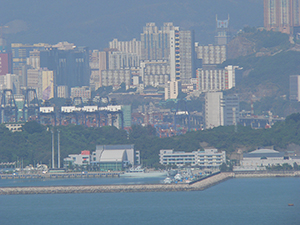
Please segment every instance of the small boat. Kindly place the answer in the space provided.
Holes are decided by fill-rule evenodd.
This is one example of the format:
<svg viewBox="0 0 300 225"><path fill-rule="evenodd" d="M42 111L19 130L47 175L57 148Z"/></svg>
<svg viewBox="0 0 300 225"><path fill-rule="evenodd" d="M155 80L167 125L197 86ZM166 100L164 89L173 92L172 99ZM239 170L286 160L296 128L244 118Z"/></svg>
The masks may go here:
<svg viewBox="0 0 300 225"><path fill-rule="evenodd" d="M288 206L294 206L294 204L290 204L292 203L288 204Z"/></svg>
<svg viewBox="0 0 300 225"><path fill-rule="evenodd" d="M175 170L172 169L168 171L168 175L171 176L175 176L178 172L179 171Z"/></svg>
<svg viewBox="0 0 300 225"><path fill-rule="evenodd" d="M177 173L174 178L174 179L178 181L183 179L184 178L180 175L182 174Z"/></svg>
<svg viewBox="0 0 300 225"><path fill-rule="evenodd" d="M166 184L170 184L174 181L169 177L168 177L164 179L164 183Z"/></svg>

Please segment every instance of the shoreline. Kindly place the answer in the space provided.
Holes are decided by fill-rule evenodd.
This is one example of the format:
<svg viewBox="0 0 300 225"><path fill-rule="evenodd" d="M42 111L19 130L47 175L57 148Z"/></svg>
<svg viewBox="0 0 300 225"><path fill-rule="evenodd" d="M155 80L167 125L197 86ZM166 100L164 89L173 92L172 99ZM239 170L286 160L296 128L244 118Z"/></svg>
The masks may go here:
<svg viewBox="0 0 300 225"><path fill-rule="evenodd" d="M108 193L131 192L163 192L186 191L201 191L225 181L232 178L252 178L275 177L300 177L300 171L291 172L273 172L269 173L247 172L225 172L214 174L198 181L193 182L189 184L188 183L184 184L137 184L109 185L100 185L78 186L62 186L28 187L4 187L0 188L0 195L12 195L35 194L51 194L86 193Z"/></svg>

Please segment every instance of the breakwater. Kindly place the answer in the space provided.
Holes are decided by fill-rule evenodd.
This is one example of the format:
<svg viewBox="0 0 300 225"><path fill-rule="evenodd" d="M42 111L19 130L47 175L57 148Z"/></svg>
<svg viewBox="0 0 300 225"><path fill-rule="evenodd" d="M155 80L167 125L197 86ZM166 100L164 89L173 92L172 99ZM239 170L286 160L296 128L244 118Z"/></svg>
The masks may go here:
<svg viewBox="0 0 300 225"><path fill-rule="evenodd" d="M252 178L275 177L300 177L300 171L284 172L279 171L277 172L266 172L268 171L261 172L227 172L217 173L200 179L191 183L169 184L142 184L120 185L101 185L79 186L58 186L36 187L4 187L0 188L0 195L7 195L30 194L55 194L78 193L106 193L129 192L160 192L183 191L200 191L222 182L231 178Z"/></svg>
<svg viewBox="0 0 300 225"><path fill-rule="evenodd" d="M6 187L0 188L0 195L6 195L29 194L54 194L77 193L105 193L128 192L159 192L182 191L196 191L203 190L213 185L217 184L234 176L234 173L220 173L215 175L211 176L194 183L190 184L153 184L131 185L108 185L86 186L59 186L37 187Z"/></svg>

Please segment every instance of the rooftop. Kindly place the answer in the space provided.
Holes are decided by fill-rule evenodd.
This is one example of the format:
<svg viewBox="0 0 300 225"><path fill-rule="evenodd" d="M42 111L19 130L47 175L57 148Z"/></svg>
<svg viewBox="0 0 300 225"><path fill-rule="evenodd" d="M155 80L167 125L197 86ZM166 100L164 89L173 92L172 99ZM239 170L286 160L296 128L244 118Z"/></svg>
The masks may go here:
<svg viewBox="0 0 300 225"><path fill-rule="evenodd" d="M247 153L250 154L258 154L273 153L278 153L280 152L270 149L257 149L259 150L254 150L254 151Z"/></svg>

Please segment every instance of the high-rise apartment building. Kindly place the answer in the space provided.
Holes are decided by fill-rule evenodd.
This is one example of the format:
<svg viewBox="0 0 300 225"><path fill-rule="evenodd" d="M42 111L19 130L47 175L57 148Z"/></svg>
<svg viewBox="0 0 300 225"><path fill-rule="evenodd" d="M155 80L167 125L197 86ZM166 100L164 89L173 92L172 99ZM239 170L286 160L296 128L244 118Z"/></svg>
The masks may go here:
<svg viewBox="0 0 300 225"><path fill-rule="evenodd" d="M165 87L165 100L170 99L177 99L179 92L180 89L181 91L181 85L180 81L168 81Z"/></svg>
<svg viewBox="0 0 300 225"><path fill-rule="evenodd" d="M99 52L99 82L100 86L98 87L102 86L102 71L106 70L108 68L108 64L107 53L102 51L103 52Z"/></svg>
<svg viewBox="0 0 300 225"><path fill-rule="evenodd" d="M225 125L224 124L224 107L223 93L221 92L207 92L205 96L205 125L206 129L210 129L216 127Z"/></svg>
<svg viewBox="0 0 300 225"><path fill-rule="evenodd" d="M33 68L38 69L40 68L40 51L36 49L33 49L35 50L29 52L29 58L27 58L27 65L28 65Z"/></svg>
<svg viewBox="0 0 300 225"><path fill-rule="evenodd" d="M238 95L228 95L224 97L224 125L226 126L233 125L237 125L239 122L239 110L240 112L239 105L239 99Z"/></svg>
<svg viewBox="0 0 300 225"><path fill-rule="evenodd" d="M69 98L69 96L68 87L66 86L58 86L57 89L57 97L60 98Z"/></svg>
<svg viewBox="0 0 300 225"><path fill-rule="evenodd" d="M20 94L21 90L20 89L20 80L18 75L12 74L8 74L4 75L1 75L0 78L0 90L9 89L11 89L12 90L14 94Z"/></svg>
<svg viewBox="0 0 300 225"><path fill-rule="evenodd" d="M224 126L237 125L239 122L239 98L237 94L223 96L223 92L207 92L205 96L205 125L206 129L208 129L220 126Z"/></svg>
<svg viewBox="0 0 300 225"><path fill-rule="evenodd" d="M109 65L108 64L108 59L110 52L109 50L105 51L103 51L93 50L93 51L90 55L90 65L91 73L90 82L90 86L92 90L96 90L100 87L102 86L102 71L107 70Z"/></svg>
<svg viewBox="0 0 300 225"><path fill-rule="evenodd" d="M125 69L109 70L103 70L101 74L101 81L102 86L118 86L122 84L123 83L125 83L128 88L131 84L131 80L132 76L131 73L131 69L127 68L123 68Z"/></svg>
<svg viewBox="0 0 300 225"><path fill-rule="evenodd" d="M4 53L0 52L0 76L3 75L5 75L9 73L12 73L12 56L10 52L6 52Z"/></svg>
<svg viewBox="0 0 300 225"><path fill-rule="evenodd" d="M144 86L146 86L150 85L155 87L157 86L166 84L170 79L170 66L167 60L153 60L151 61L144 61L140 63L140 72L139 74L144 84Z"/></svg>
<svg viewBox="0 0 300 225"><path fill-rule="evenodd" d="M217 16L216 15L217 30L216 28L215 44L218 45L227 45L230 40L231 36L230 38L229 23L229 14L227 20L219 20Z"/></svg>
<svg viewBox="0 0 300 225"><path fill-rule="evenodd" d="M187 84L191 83L191 78L195 78L196 76L195 60L196 56L195 49L194 32L192 31L186 30L188 31L179 31L179 50L180 70L180 79L183 84Z"/></svg>
<svg viewBox="0 0 300 225"><path fill-rule="evenodd" d="M48 100L54 97L54 72L49 70L46 68L30 68L32 69L27 69L26 83L26 87L28 88L35 89L37 94L38 99L47 100Z"/></svg>
<svg viewBox="0 0 300 225"><path fill-rule="evenodd" d="M170 48L169 55L170 73L170 81L176 81L180 80L180 39L179 28L177 28L175 29L170 31L170 40L169 38L170 44L169 43Z"/></svg>
<svg viewBox="0 0 300 225"><path fill-rule="evenodd" d="M55 85L67 85L69 88L79 86L84 86L89 85L90 81L89 53L88 48L84 47L75 47L73 44L71 49L69 44L65 48L61 47L53 48L55 47L47 48L40 52L40 67L44 68L48 68L50 70L54 71L54 76L55 74L54 81Z"/></svg>
<svg viewBox="0 0 300 225"><path fill-rule="evenodd" d="M42 99L44 100L48 100L52 98L54 98L54 80L55 76L54 75L54 71L46 70L42 70Z"/></svg>
<svg viewBox="0 0 300 225"><path fill-rule="evenodd" d="M211 69L200 69L202 68L197 69L196 73L197 77L197 82L196 89L203 92L214 91L228 90L236 86L236 70L238 69L242 69L237 66L234 66L230 65L226 67L224 68L226 69L219 69L215 68Z"/></svg>
<svg viewBox="0 0 300 225"><path fill-rule="evenodd" d="M197 69L197 82L196 89L199 91L203 92L214 91L218 91L225 90L225 70L223 69L211 69L207 70L201 69Z"/></svg>
<svg viewBox="0 0 300 225"><path fill-rule="evenodd" d="M40 65L39 62L39 56L35 54L39 54L39 51L43 50L51 45L42 43L32 45L17 43L13 43L12 42L11 47L13 62L13 66L12 64L14 74L19 75L21 78L21 85L26 88L26 82L27 78L26 77L27 65L33 66L32 67L32 68L36 68L38 69ZM34 50L34 53L30 53L33 52Z"/></svg>
<svg viewBox="0 0 300 225"><path fill-rule="evenodd" d="M0 76L3 75L9 74L13 72L12 69L12 54L10 50L9 46L7 46L7 43L5 39L1 37L0 38Z"/></svg>
<svg viewBox="0 0 300 225"><path fill-rule="evenodd" d="M142 52L142 60L168 60L170 64L170 80L175 81L179 80L183 83L190 83L190 79L195 77L195 59L194 36L194 31L180 31L179 27L174 26L173 23L164 23L164 26L159 30L155 23L147 23L141 36Z"/></svg>
<svg viewBox="0 0 300 225"><path fill-rule="evenodd" d="M119 51L126 53L132 53L136 54L140 57L142 56L141 45L141 41L134 39L130 41L118 41L118 39L113 39L113 41L109 42L109 48L112 49L116 49Z"/></svg>
<svg viewBox="0 0 300 225"><path fill-rule="evenodd" d="M170 49L170 31L175 29L179 30L179 28L173 26L173 23L164 23L164 26L159 30L155 23L147 23L145 27L143 28L143 32L141 35L141 52L142 56L141 59L144 60L154 60L169 59Z"/></svg>
<svg viewBox="0 0 300 225"><path fill-rule="evenodd" d="M267 30L271 30L278 31L283 32L281 33L293 34L293 28L299 26L300 26L300 0L264 0L264 25Z"/></svg>
<svg viewBox="0 0 300 225"><path fill-rule="evenodd" d="M100 80L99 61L99 55L100 51L96 50L94 50L90 53L90 57L89 64L91 72L90 81L90 86L92 90L97 90L100 86L99 84Z"/></svg>
<svg viewBox="0 0 300 225"><path fill-rule="evenodd" d="M27 74L26 79L27 77L26 83L26 87L31 88L36 90L37 96L40 99L42 99L42 70L40 69L35 68L33 69L27 69Z"/></svg>
<svg viewBox="0 0 300 225"><path fill-rule="evenodd" d="M18 43L14 43L11 45L13 60L13 71L22 78L21 81L22 86L26 87L28 80L27 69L35 69L46 68L51 71L53 71L53 86L62 85L66 85L70 88L76 86L88 85L90 76L88 48L82 47L76 47L73 43L61 42L55 45L51 45L42 43L31 45L26 45Z"/></svg>
<svg viewBox="0 0 300 225"><path fill-rule="evenodd" d="M110 70L116 70L134 67L138 67L140 64L140 59L138 55L133 53L127 53L116 51L109 53L108 68Z"/></svg>
<svg viewBox="0 0 300 225"><path fill-rule="evenodd" d="M90 87L86 86L81 86L83 87L75 87L71 88L71 96L70 96L72 99L76 97L81 97L84 102L85 100L85 102L91 98L91 92Z"/></svg>
<svg viewBox="0 0 300 225"><path fill-rule="evenodd" d="M289 99L293 101L300 101L300 75L291 75L290 78L290 95Z"/></svg>
<svg viewBox="0 0 300 225"><path fill-rule="evenodd" d="M195 49L197 56L197 58L202 60L202 65L215 65L222 64L225 60L226 62L226 45L212 45L202 46L197 43L195 43Z"/></svg>

